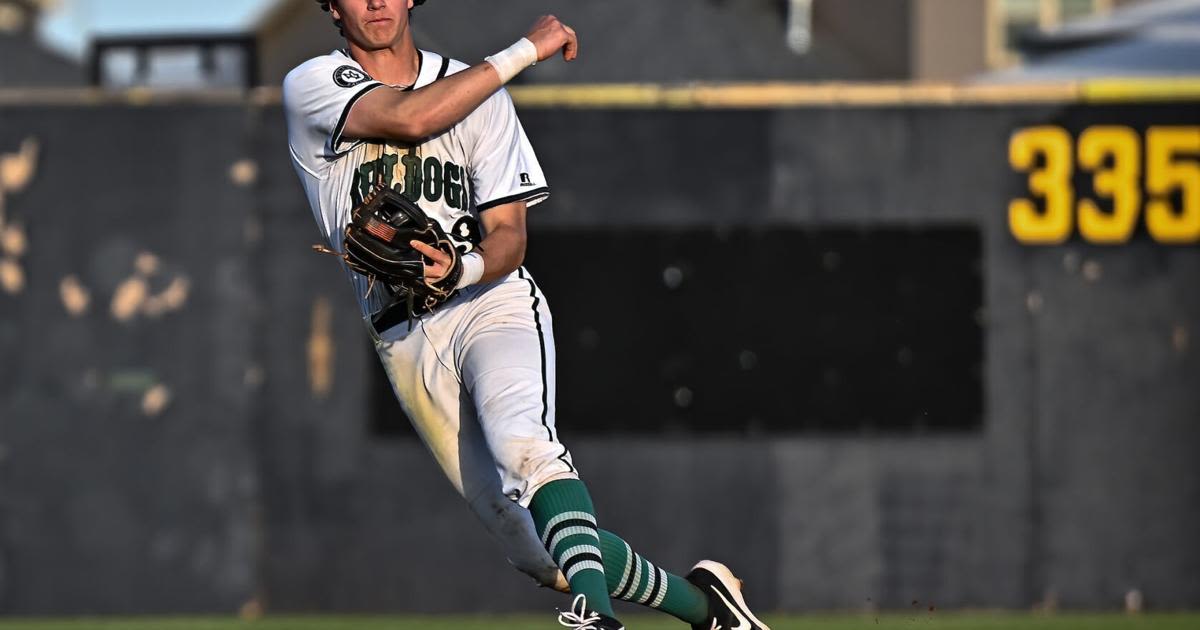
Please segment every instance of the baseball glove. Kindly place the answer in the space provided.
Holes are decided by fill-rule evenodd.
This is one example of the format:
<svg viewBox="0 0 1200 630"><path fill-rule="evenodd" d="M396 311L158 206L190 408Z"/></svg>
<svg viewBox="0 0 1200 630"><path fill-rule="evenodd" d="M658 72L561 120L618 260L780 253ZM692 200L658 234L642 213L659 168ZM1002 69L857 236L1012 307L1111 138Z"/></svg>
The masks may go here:
<svg viewBox="0 0 1200 630"><path fill-rule="evenodd" d="M427 312L451 297L462 273L461 254L438 223L432 219L413 201L388 187L377 185L370 195L352 210L350 223L344 229L343 252L339 253L322 245L313 245L314 250L341 257L351 269L369 279L368 296L377 283L385 285L396 298L407 300L410 317L417 313ZM414 239L444 252L451 257L450 271L443 277L431 282L424 274L426 258L409 244Z"/></svg>

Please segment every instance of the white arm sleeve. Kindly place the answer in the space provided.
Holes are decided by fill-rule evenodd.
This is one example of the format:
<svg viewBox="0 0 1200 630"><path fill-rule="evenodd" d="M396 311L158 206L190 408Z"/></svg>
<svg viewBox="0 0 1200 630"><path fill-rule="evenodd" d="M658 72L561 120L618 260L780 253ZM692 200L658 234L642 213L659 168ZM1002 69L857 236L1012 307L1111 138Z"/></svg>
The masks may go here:
<svg viewBox="0 0 1200 630"><path fill-rule="evenodd" d="M283 81L283 100L288 126L289 147L296 162L313 175L319 175L329 163L351 149L359 141L345 141L341 136L347 118L355 103L364 95L384 84L370 78L356 63L349 59L327 56L313 59L292 70Z"/></svg>
<svg viewBox="0 0 1200 630"><path fill-rule="evenodd" d="M516 114L511 98L506 90L502 89L484 103L472 118L471 125L478 125L474 145L469 149L471 153L470 175L475 206L480 212L499 205L524 200L530 207L549 197L549 189L537 158Z"/></svg>

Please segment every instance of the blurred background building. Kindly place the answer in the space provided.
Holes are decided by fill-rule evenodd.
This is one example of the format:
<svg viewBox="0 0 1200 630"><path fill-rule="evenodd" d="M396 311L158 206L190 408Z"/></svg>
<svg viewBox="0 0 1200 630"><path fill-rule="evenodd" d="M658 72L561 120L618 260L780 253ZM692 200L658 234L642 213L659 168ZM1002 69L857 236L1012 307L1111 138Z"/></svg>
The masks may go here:
<svg viewBox="0 0 1200 630"><path fill-rule="evenodd" d="M532 216L528 262L555 311L561 427L611 527L676 571L704 554L730 560L756 588L756 603L779 610L906 608L915 600L942 607L1118 608L1132 592L1151 610L1200 606L1200 352L1200 99L1195 0L677 0L584 2L435 0L415 12L418 44L471 61L512 42L539 12L557 12L584 34L580 62L541 64L511 88L555 193ZM0 0L0 357L0 614L228 611L435 611L547 609L560 602L508 568L412 434L384 382L338 269L308 250L317 233L288 160L276 85L292 65L340 45L335 28L311 0L175 5ZM1094 176L1131 165L1109 186ZM739 264L772 271L748 279Z"/></svg>
<svg viewBox="0 0 1200 630"><path fill-rule="evenodd" d="M35 87L81 85L85 81L80 63L51 50L40 41L37 35L37 26L41 16L41 6L33 0L0 0L0 59L4 60L0 67L0 87Z"/></svg>
<svg viewBox="0 0 1200 630"><path fill-rule="evenodd" d="M1020 66L986 75L985 80L1001 82L1057 81L1114 76L1133 77L1161 77L1194 75L1196 68L1195 60L1200 58L1200 5L1186 0L1161 0L1154 2L1130 3L1099 15L1082 17L1060 24L1039 24L1037 28L1026 28L1013 33L1009 38L1026 62Z"/></svg>
<svg viewBox="0 0 1200 630"><path fill-rule="evenodd" d="M835 3L806 0L668 0L650 3L623 0L561 7L590 37L585 41L593 52L569 68L559 67L521 81L551 83L795 80L957 80L1018 64L1022 35L1054 31L1059 25L1090 16L1104 16L1134 0L841 0ZM287 71L319 50L331 50L342 45L326 14L312 11L309 0L257 0L234 21L227 16L208 19L220 27L208 32L199 19L189 27L166 20L127 21L95 31L80 25L69 37L90 39L80 63L91 66L91 81L114 87L142 84L163 87L234 87L244 85L278 85ZM502 38L525 29L524 16L545 7L536 0L515 0L502 5L484 0L467 0L438 7L450 19L417 19L414 30L421 45L467 60L482 58L499 45ZM86 2L65 0L56 22L87 19ZM496 27L481 33L456 26L477 18ZM15 12L28 13L33 0L10 0ZM1152 5L1189 5L1169 0ZM1141 14L1162 16L1164 11L1156 9Z"/></svg>

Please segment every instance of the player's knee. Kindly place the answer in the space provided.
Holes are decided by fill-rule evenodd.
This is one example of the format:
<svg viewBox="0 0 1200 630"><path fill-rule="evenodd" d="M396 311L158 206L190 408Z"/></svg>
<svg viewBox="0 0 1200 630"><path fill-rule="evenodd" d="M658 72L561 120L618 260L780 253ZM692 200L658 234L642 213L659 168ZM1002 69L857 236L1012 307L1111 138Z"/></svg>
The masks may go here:
<svg viewBox="0 0 1200 630"><path fill-rule="evenodd" d="M568 451L558 443L544 442L532 446L517 457L502 465L502 475L504 479L505 493L509 498L526 507L538 489L550 482L562 479L578 478L577 474Z"/></svg>
<svg viewBox="0 0 1200 630"><path fill-rule="evenodd" d="M533 578L540 586L557 590L563 592L570 592L569 584L559 568L552 563L540 563L520 562L510 559L514 567L523 573Z"/></svg>

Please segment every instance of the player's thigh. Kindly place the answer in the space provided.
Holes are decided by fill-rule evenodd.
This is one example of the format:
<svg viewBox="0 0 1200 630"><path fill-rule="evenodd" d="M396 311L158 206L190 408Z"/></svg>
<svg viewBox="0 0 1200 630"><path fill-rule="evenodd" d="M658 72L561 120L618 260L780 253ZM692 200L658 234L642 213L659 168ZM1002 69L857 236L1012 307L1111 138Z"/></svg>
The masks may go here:
<svg viewBox="0 0 1200 630"><path fill-rule="evenodd" d="M457 348L456 362L459 366L463 386L471 393L483 420L491 421L505 415L536 419L524 430L533 435L549 433L553 438L555 381L555 350L552 318L544 295L524 269L519 269L477 299Z"/></svg>
<svg viewBox="0 0 1200 630"><path fill-rule="evenodd" d="M555 479L576 476L568 450L559 442L555 428L554 384L554 351L552 322L544 297L523 271L490 290L460 356L463 382L473 398L481 427L493 455L507 495L525 505L537 487Z"/></svg>
<svg viewBox="0 0 1200 630"><path fill-rule="evenodd" d="M423 323L417 322L411 332L405 323L376 338L376 349L401 408L453 486L466 498L486 493L490 485L499 493L499 484L492 455L475 418L474 403L462 388L455 372L445 365L437 347L429 341L430 331L422 330Z"/></svg>
<svg viewBox="0 0 1200 630"><path fill-rule="evenodd" d="M463 497L515 567L548 587L559 587L559 570L537 537L528 511L514 503L505 493L493 454L487 443L475 412L474 401L436 354L437 349L424 335L437 336L437 327L430 331L416 330L412 340L396 331L377 340L376 347L401 406L450 481Z"/></svg>

